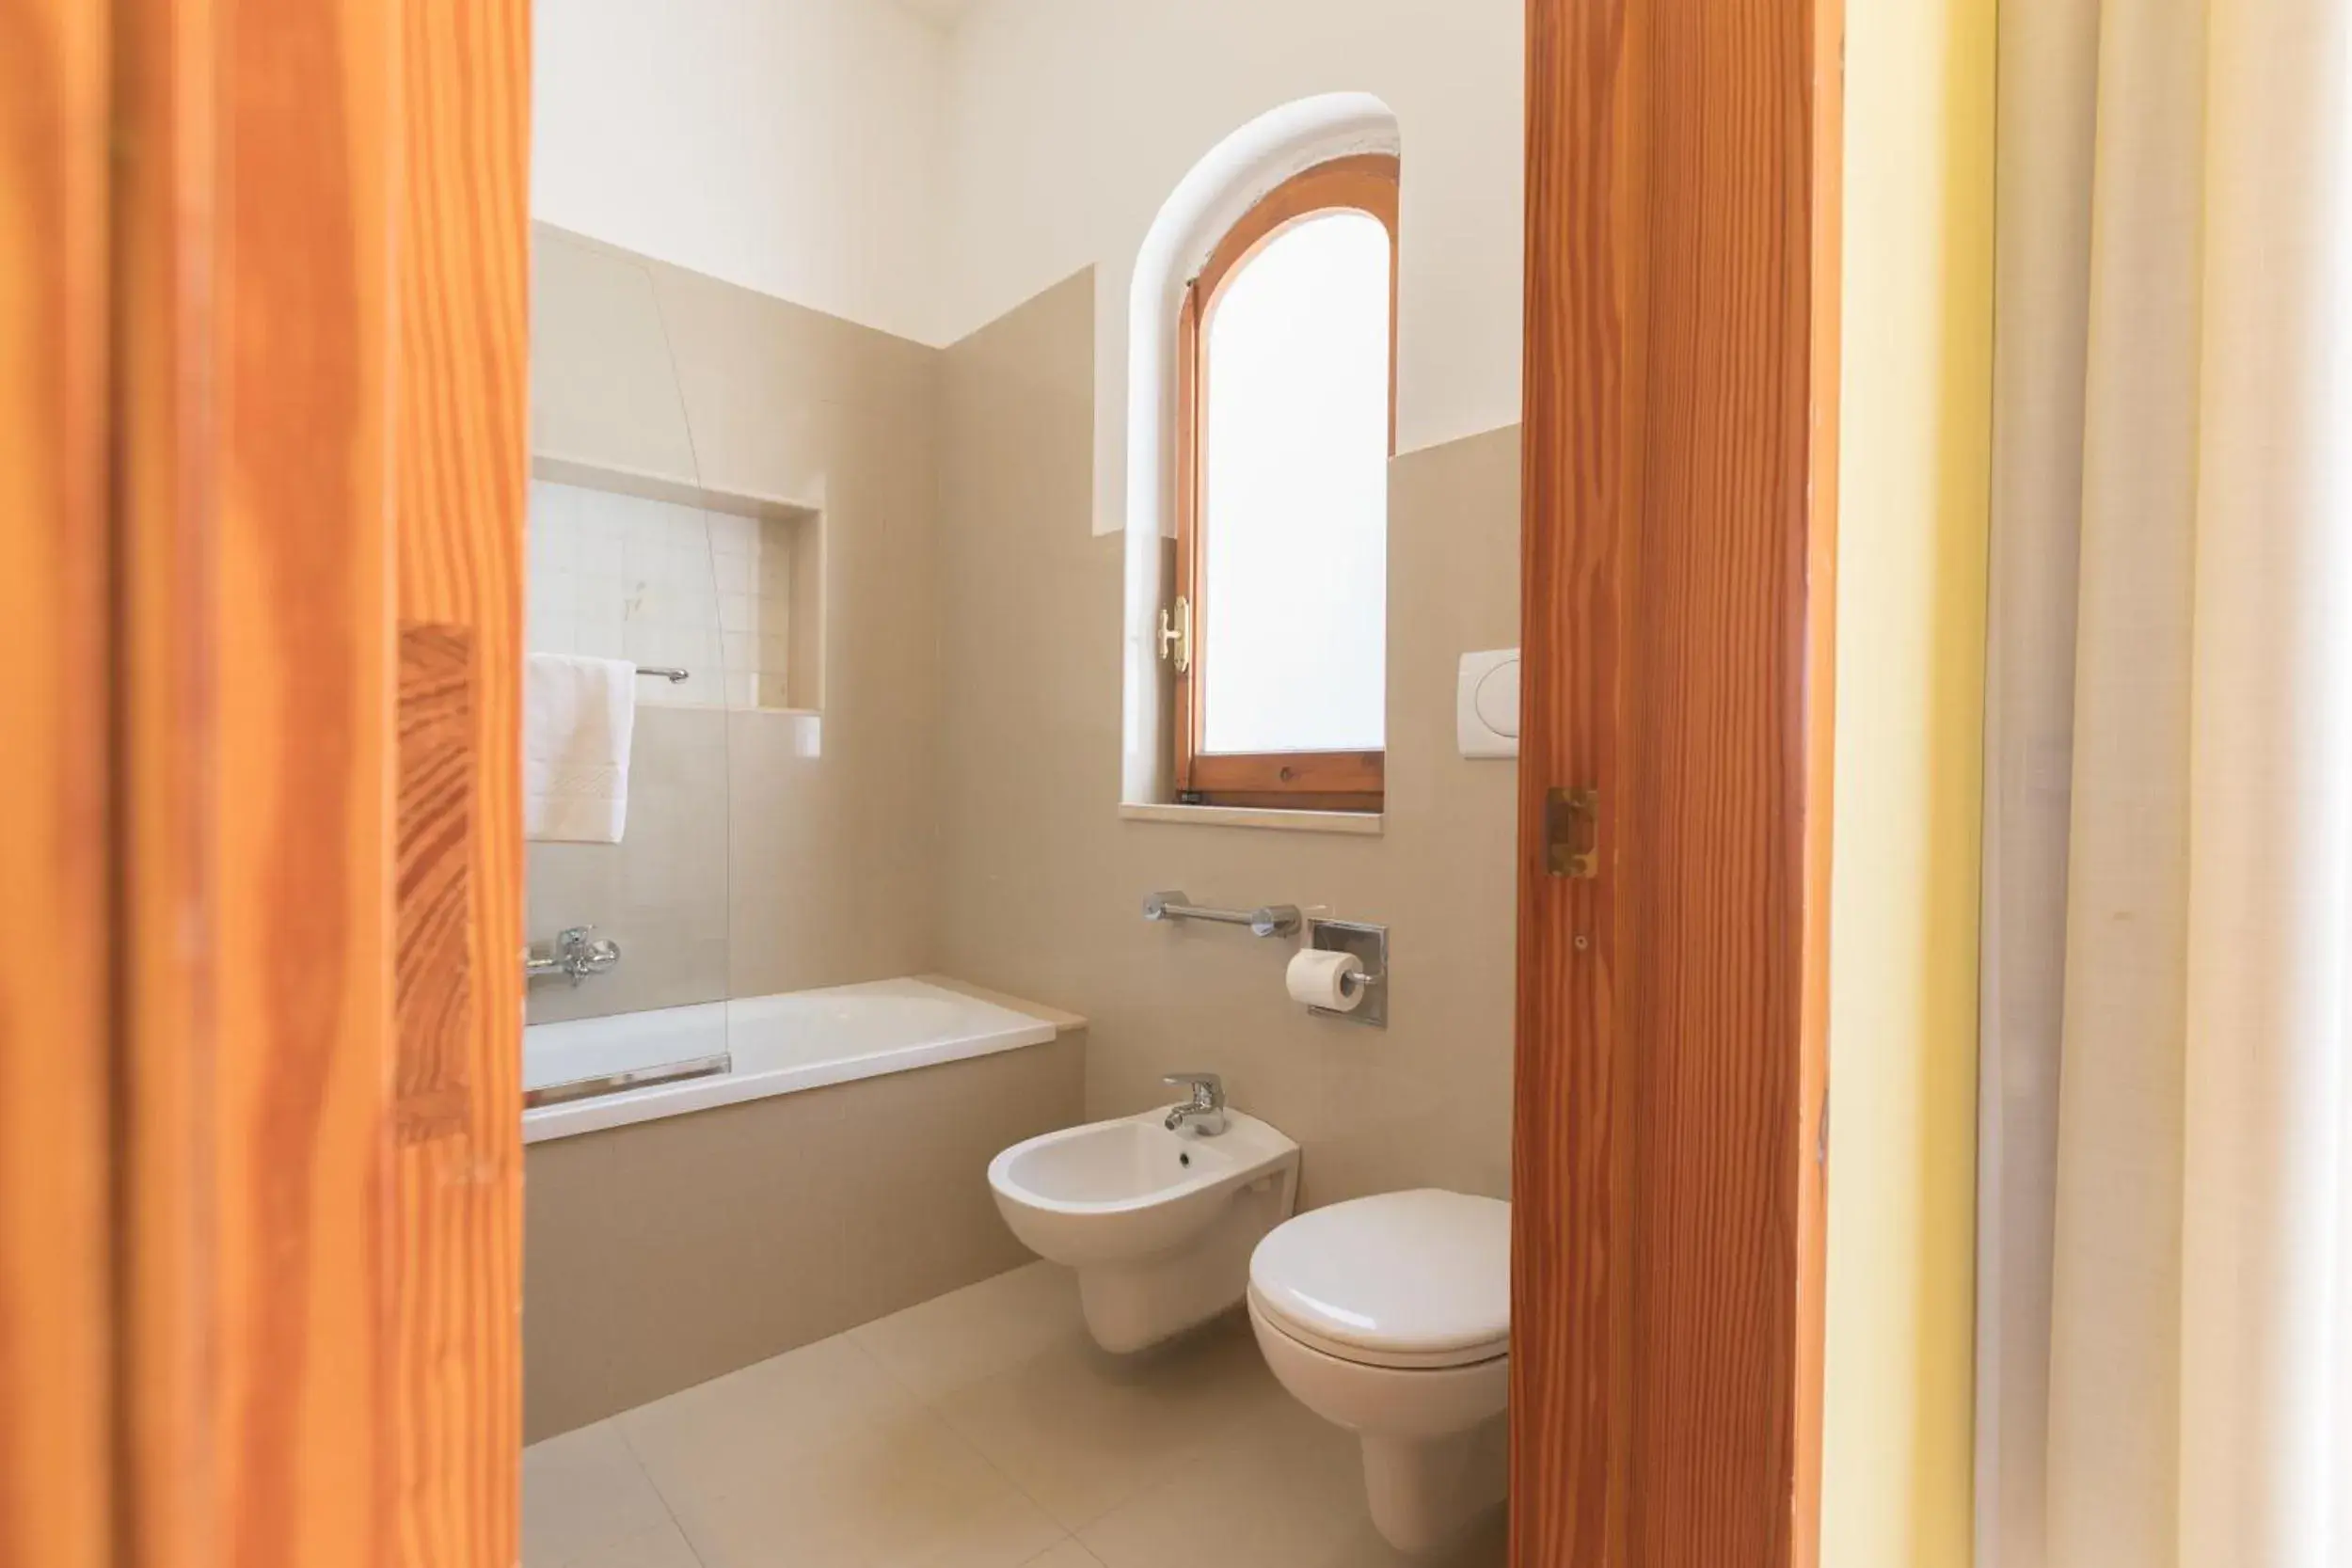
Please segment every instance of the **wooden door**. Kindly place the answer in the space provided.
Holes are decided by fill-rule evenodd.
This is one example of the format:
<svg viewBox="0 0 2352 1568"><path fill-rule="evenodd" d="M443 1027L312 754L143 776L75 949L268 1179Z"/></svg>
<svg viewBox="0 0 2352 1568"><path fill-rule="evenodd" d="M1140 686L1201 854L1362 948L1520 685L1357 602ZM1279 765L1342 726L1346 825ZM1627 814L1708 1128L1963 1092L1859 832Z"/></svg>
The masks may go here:
<svg viewBox="0 0 2352 1568"><path fill-rule="evenodd" d="M1835 511L1839 19L1835 1L1530 0L1521 870L1515 1191L1512 1559L1516 1568L1773 1568L1814 1561L1818 1502L1832 581Z"/></svg>
<svg viewBox="0 0 2352 1568"><path fill-rule="evenodd" d="M0 9L0 736L9 754L0 773L0 1566L101 1568L112 1552L112 1358L108 1166L111 1150L108 1053L110 871L107 672L106 387L106 34L103 16L71 0L14 0Z"/></svg>
<svg viewBox="0 0 2352 1568"><path fill-rule="evenodd" d="M515 706L524 471L526 0L119 1L9 7L0 26L0 452L6 453L8 732L20 757L0 837L11 924L0 944L0 1100L8 1178L0 1216L0 1564L504 1564L514 1560L519 1393L519 859Z"/></svg>

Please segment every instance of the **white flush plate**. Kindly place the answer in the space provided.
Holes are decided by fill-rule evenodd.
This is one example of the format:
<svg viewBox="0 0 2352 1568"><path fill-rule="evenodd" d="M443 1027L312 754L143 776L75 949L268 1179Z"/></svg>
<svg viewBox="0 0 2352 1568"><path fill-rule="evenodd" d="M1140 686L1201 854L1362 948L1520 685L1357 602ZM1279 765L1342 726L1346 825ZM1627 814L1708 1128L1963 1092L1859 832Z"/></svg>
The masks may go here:
<svg viewBox="0 0 2352 1568"><path fill-rule="evenodd" d="M1516 648L1462 654L1457 687L1457 738L1460 754L1466 758L1514 758L1518 752L1520 653Z"/></svg>

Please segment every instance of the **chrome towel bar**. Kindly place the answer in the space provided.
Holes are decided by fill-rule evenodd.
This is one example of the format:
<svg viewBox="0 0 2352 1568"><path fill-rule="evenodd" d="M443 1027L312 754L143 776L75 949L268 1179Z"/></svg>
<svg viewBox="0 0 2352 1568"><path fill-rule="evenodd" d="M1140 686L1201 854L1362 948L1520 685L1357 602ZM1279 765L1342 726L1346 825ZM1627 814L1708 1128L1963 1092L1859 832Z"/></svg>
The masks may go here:
<svg viewBox="0 0 2352 1568"><path fill-rule="evenodd" d="M1285 936L1297 932L1302 922L1299 909L1292 905L1262 906L1251 911L1227 910L1195 906L1182 891L1164 891L1149 895L1143 904L1143 916L1150 921L1180 921L1194 920L1248 927L1259 937Z"/></svg>
<svg viewBox="0 0 2352 1568"><path fill-rule="evenodd" d="M683 668L641 666L636 669L636 674L665 679L674 684L683 682L689 678L690 672Z"/></svg>

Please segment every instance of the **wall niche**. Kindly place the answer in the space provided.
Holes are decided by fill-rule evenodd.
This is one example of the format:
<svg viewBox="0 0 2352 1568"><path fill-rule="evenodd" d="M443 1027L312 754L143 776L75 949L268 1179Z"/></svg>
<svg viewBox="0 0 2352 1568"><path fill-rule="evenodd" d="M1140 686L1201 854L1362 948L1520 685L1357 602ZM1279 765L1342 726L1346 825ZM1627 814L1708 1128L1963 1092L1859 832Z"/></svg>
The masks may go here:
<svg viewBox="0 0 2352 1568"><path fill-rule="evenodd" d="M638 689L645 705L817 713L824 706L823 515L814 507L735 494L546 456L534 462L530 501L527 646L532 651L625 658L644 669L683 669L684 680L645 679Z"/></svg>

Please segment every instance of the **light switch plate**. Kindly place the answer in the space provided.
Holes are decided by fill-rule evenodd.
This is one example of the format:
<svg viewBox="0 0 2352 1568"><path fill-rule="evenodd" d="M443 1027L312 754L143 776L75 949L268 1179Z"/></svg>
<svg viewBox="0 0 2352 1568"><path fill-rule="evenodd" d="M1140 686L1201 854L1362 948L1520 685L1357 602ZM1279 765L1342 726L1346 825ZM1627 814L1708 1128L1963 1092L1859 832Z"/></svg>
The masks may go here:
<svg viewBox="0 0 2352 1568"><path fill-rule="evenodd" d="M1517 758L1518 752L1520 650L1515 648L1462 654L1457 687L1457 744L1464 758Z"/></svg>

